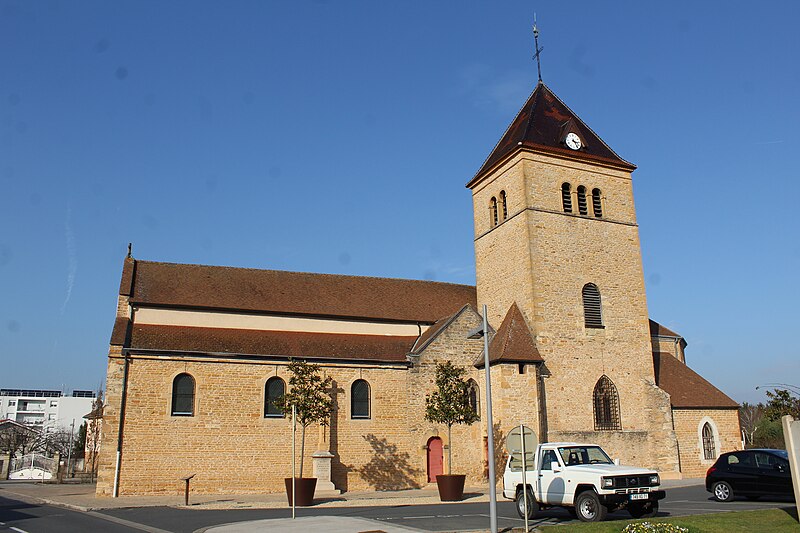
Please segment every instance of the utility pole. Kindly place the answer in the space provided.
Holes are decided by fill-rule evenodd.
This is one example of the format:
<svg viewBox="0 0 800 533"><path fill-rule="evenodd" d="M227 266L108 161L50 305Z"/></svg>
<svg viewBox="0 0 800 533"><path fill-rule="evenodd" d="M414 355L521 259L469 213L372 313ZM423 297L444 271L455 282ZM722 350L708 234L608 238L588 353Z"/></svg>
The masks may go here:
<svg viewBox="0 0 800 533"><path fill-rule="evenodd" d="M67 471L68 476L69 472L71 460L71 456L73 444L74 431L75 419L72 419L68 450Z"/></svg>

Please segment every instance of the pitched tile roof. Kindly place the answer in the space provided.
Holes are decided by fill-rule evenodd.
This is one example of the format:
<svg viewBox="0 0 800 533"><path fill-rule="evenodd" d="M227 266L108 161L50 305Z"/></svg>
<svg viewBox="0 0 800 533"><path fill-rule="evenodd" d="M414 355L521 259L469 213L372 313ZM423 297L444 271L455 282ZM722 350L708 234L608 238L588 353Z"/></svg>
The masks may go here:
<svg viewBox="0 0 800 533"><path fill-rule="evenodd" d="M441 317L451 315L466 304L476 305L476 288L472 286L426 281L307 273L227 267L126 260L122 278L122 289L126 288L128 276L132 281L130 300L132 304L233 310L285 314L386 320L432 324Z"/></svg>
<svg viewBox="0 0 800 533"><path fill-rule="evenodd" d="M670 395L673 408L738 408L738 404L679 360L669 353L653 352L656 384Z"/></svg>
<svg viewBox="0 0 800 533"><path fill-rule="evenodd" d="M466 186L471 187L479 178L496 165L517 151L525 148L538 150L572 158L581 159L612 165L633 171L636 167L619 156L603 141L543 83L539 82L533 92L473 179ZM583 146L578 150L571 150L564 143L565 136L571 132L576 134L580 137Z"/></svg>
<svg viewBox="0 0 800 533"><path fill-rule="evenodd" d="M651 319L649 319L649 324L650 332L651 336L659 336L682 337L679 334L671 330Z"/></svg>
<svg viewBox="0 0 800 533"><path fill-rule="evenodd" d="M544 361L537 348L533 337L523 315L515 302L509 309L499 328L489 344L489 364L512 363L540 363ZM484 359L482 355L475 363L476 367L480 368L484 367Z"/></svg>
<svg viewBox="0 0 800 533"><path fill-rule="evenodd" d="M372 335L337 334L194 327L133 324L131 335L131 350L153 350L168 352L261 356L289 357L298 358L405 363L407 354L417 337Z"/></svg>

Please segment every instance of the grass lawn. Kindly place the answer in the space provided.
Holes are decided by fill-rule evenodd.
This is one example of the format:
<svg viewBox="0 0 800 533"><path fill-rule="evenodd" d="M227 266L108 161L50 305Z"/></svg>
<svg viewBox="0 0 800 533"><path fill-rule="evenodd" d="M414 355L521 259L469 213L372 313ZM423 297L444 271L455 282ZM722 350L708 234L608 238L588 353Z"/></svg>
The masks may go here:
<svg viewBox="0 0 800 533"><path fill-rule="evenodd" d="M800 525L797 520L797 510L793 507L753 511L726 512L670 518L657 518L645 520L627 520L609 521L598 523L572 523L561 526L543 526L538 529L543 533L561 533L566 530L578 532L619 533L628 523L646 522L663 522L686 528L692 533L711 533L764 532L773 533L792 532L796 533L800 532Z"/></svg>

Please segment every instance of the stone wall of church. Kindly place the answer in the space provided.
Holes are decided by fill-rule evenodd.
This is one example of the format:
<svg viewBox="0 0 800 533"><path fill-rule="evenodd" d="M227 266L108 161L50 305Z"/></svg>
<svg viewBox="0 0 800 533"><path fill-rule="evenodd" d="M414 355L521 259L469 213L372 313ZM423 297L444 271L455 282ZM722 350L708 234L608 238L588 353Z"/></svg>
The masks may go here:
<svg viewBox="0 0 800 533"><path fill-rule="evenodd" d="M193 474L192 491L199 493L283 492L283 479L291 475L291 430L288 418L263 418L264 389L267 379L276 375L288 382L289 376L285 364L266 361L236 361L231 359L161 358L136 356L130 357L119 495L144 494L178 494L183 487L181 477ZM481 406L485 400L482 372L472 366L482 349L482 340L466 340L467 332L481 321L472 309L465 311L433 341L412 369L402 365L370 365L322 364L322 372L332 377L336 392L330 428L323 431L316 424L307 429L304 471L306 477L312 474L311 455L320 448L332 451L332 481L339 490L393 490L427 485L427 441L437 435L448 447L447 428L424 421L425 395L434 388L435 362L448 360L465 368L481 390ZM104 437L110 443L101 454L97 494L107 496L112 494L124 364L119 347L112 347L109 359ZM453 472L467 474L469 485L485 480L486 459L483 420L469 426L453 426ZM196 381L194 417L170 416L173 377L184 372L191 374ZM366 379L371 389L371 419L351 419L350 406L351 384L357 379ZM508 409L504 398L519 379L497 375L498 409Z"/></svg>
<svg viewBox="0 0 800 533"><path fill-rule="evenodd" d="M685 357L684 350L679 341L676 341L675 338L653 336L651 340L653 351L656 352L668 353L675 357L680 361L685 363Z"/></svg>
<svg viewBox="0 0 800 533"><path fill-rule="evenodd" d="M680 453L681 470L684 478L704 477L707 470L721 453L741 449L741 432L737 409L676 409L673 412L676 433L678 437ZM714 431L715 443L713 459L705 459L704 455L702 437L702 428L705 423L709 423Z"/></svg>

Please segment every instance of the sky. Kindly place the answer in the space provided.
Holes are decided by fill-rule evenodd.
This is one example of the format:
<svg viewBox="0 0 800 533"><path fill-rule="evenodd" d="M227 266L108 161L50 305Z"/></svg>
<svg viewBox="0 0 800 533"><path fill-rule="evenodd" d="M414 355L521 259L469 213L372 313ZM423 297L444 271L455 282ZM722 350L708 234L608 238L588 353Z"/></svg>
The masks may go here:
<svg viewBox="0 0 800 533"><path fill-rule="evenodd" d="M796 342L799 259L796 124L800 123L800 39L796 36L799 2L455 2L96 1L66 2L0 0L0 369L0 388L95 389L103 383L122 265L129 241L136 259L159 261L475 283L471 196L466 186L537 83L531 27L535 11L539 27L543 78L550 88L621 156L639 166L633 175L650 317L685 336L687 363L737 401L762 401L765 383L800 384L800 343Z"/></svg>

